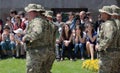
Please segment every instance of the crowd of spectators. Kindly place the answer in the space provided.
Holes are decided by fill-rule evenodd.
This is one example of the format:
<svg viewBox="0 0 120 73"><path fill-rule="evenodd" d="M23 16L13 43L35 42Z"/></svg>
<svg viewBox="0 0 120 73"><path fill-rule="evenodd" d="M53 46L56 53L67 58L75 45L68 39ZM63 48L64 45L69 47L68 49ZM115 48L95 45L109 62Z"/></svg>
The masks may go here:
<svg viewBox="0 0 120 73"><path fill-rule="evenodd" d="M62 21L63 17L62 19L62 14L60 13L56 14L56 20L55 24L58 29L57 31L59 31L56 33L59 33L59 37L56 40L56 49L55 47L56 59L58 61L65 60L67 58L70 60L74 60L79 59L83 60L87 58L90 58L92 60L96 58L97 58L97 36L98 32L97 31L100 25L100 24L105 21L103 21L100 19L100 15L98 16L98 20L96 21L94 20L91 12L88 12L82 11L78 13L70 12L66 13L68 14L68 20L64 22Z"/></svg>
<svg viewBox="0 0 120 73"><path fill-rule="evenodd" d="M63 18L63 14L61 13L57 13L55 18L53 20L54 24L56 27L56 42L55 47L56 59L59 60L64 60L66 56L67 57L69 58L67 59L74 60L78 58L81 58L81 60L85 60L83 59L88 58L94 59L95 55L95 54L97 51L97 49L95 48L97 40L96 41L97 35L97 29L102 22L103 22L100 18L100 16L99 15L99 19L96 21L93 20L92 14L93 13L89 12L82 11L78 13L70 12L66 13L67 17L65 18ZM24 42L22 42L22 38L25 34L26 29L28 25L27 15L22 11L10 10L9 16L6 19L4 23L1 19L0 22L0 52L1 58L5 58L9 56L11 56L15 58L21 58L25 57L26 53L26 46ZM62 21L65 19L67 19L66 21Z"/></svg>
<svg viewBox="0 0 120 73"><path fill-rule="evenodd" d="M25 18L25 13L22 11L17 12L16 10L10 10L9 16L7 17L6 18L4 22L1 20L0 21L0 58L6 58L10 57L17 58L25 58L26 52L26 46L24 42L22 42L22 38L25 34L25 30L28 24L28 21L26 16Z"/></svg>

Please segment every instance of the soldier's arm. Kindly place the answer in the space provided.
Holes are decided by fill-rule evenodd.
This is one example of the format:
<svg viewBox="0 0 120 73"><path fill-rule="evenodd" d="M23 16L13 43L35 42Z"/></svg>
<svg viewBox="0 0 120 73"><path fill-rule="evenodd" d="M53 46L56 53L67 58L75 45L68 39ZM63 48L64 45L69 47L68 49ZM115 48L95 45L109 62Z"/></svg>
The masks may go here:
<svg viewBox="0 0 120 73"><path fill-rule="evenodd" d="M32 28L32 32L30 33L26 33L26 36L25 34L24 38L29 40L32 41L33 41L39 38L39 36L42 32L42 27L43 21L36 20L34 23L34 26Z"/></svg>
<svg viewBox="0 0 120 73"><path fill-rule="evenodd" d="M108 23L103 26L103 30L101 30L99 36L99 40L98 45L99 43L98 49L99 51L104 50L107 48L108 48L108 47L112 41L113 40L115 40L113 38L116 33L115 34L116 30L116 29L113 25L115 24Z"/></svg>

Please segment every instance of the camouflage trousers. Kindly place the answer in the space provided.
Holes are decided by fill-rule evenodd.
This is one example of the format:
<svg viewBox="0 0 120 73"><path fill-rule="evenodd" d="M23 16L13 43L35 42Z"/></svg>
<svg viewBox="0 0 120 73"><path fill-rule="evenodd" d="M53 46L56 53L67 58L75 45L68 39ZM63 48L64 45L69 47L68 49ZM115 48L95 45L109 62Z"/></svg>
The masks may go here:
<svg viewBox="0 0 120 73"><path fill-rule="evenodd" d="M27 73L52 73L50 71L53 63L55 59L55 55L53 51L49 51L49 48L43 48L35 49L31 48L33 49L28 49L27 52L27 58L26 56L27 60Z"/></svg>
<svg viewBox="0 0 120 73"><path fill-rule="evenodd" d="M99 66L100 64L99 72L97 73L120 73L120 51L113 51L109 52L101 52L100 55L100 59Z"/></svg>

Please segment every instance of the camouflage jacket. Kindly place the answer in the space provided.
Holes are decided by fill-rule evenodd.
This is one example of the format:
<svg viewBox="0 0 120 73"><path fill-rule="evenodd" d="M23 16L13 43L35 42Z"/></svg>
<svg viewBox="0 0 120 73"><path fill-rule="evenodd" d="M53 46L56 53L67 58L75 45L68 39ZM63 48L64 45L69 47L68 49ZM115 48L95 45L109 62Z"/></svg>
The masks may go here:
<svg viewBox="0 0 120 73"><path fill-rule="evenodd" d="M26 30L28 31L26 31L26 35L24 37L25 40L33 41L31 43L32 48L33 47L39 47L40 45L40 47L44 46L42 47L47 46L45 47L49 46L50 37L49 39L50 32L49 25L47 21L39 17L37 17L35 18L29 22L28 26Z"/></svg>
<svg viewBox="0 0 120 73"><path fill-rule="evenodd" d="M119 47L120 49L120 20L116 19L115 20L115 21L117 25L118 30L117 35L118 36L117 43L117 47Z"/></svg>
<svg viewBox="0 0 120 73"><path fill-rule="evenodd" d="M98 42L99 46L98 49L99 51L106 50L108 48L113 48L117 47L117 41L116 43L117 39L118 36L116 36L118 31L117 28L117 26L114 20L108 20L101 25L101 29L98 36Z"/></svg>
<svg viewBox="0 0 120 73"><path fill-rule="evenodd" d="M48 21L50 29L50 45L53 49L55 47L56 35L55 24L53 22L49 21Z"/></svg>

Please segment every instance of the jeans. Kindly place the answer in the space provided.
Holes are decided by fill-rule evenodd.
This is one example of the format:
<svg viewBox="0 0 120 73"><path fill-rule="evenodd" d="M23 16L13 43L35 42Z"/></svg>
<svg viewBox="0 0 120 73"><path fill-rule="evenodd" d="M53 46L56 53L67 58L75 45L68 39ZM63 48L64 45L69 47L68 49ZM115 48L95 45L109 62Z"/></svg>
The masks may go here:
<svg viewBox="0 0 120 73"><path fill-rule="evenodd" d="M55 49L56 59L60 59L60 50L62 47L61 48L62 44L57 44L55 46L57 47Z"/></svg>
<svg viewBox="0 0 120 73"><path fill-rule="evenodd" d="M75 56L77 56L77 53L80 48L81 57L84 57L84 50L85 44L83 43L76 43L74 47L75 51L74 49Z"/></svg>
<svg viewBox="0 0 120 73"><path fill-rule="evenodd" d="M73 58L72 51L72 44L71 43L67 46L66 47L63 43L62 45L61 56L63 59L65 56L65 51L68 51L68 58Z"/></svg>
<svg viewBox="0 0 120 73"><path fill-rule="evenodd" d="M0 44L1 45L1 49L4 50L14 50L16 46L14 45L16 45L14 41L2 41Z"/></svg>

